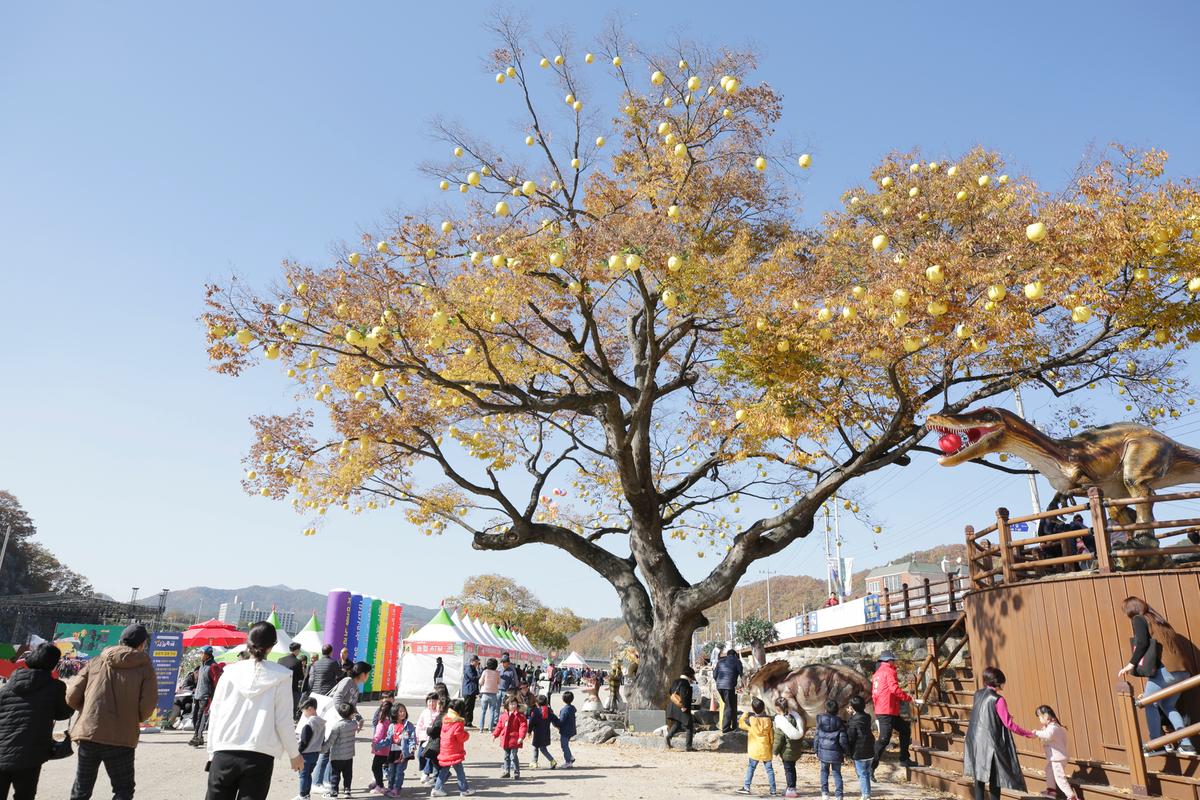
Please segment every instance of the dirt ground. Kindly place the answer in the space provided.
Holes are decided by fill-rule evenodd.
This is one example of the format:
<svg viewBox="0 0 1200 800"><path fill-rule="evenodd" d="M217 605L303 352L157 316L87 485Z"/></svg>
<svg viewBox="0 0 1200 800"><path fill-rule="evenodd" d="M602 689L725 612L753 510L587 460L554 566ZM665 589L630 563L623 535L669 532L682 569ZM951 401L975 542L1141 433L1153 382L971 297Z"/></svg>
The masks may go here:
<svg viewBox="0 0 1200 800"><path fill-rule="evenodd" d="M518 781L500 779L503 752L489 735L473 732L467 747L467 778L479 797L540 798L602 798L606 800L679 797L698 798L727 797L740 787L746 766L745 755L702 752L662 751L611 744L598 745L572 744L577 764L574 769L528 769L531 747L522 749L522 778ZM204 797L206 753L187 746L190 730L144 735L136 753L137 797L154 800L190 800ZM871 796L897 799L939 797L937 793L903 782L903 772L884 761ZM49 763L43 769L38 797L68 798L76 764L73 758ZM369 738L365 731L360 737L354 766L353 797L368 797L366 786L371 782ZM271 797L282 800L297 796L298 776L282 761L277 760ZM818 766L810 754L798 764L798 787L801 797L819 797ZM415 764L410 766L402 797L429 796L416 779ZM843 767L846 797L857 797L860 789L851 763ZM753 785L756 795L767 795L766 779L760 766ZM110 797L106 775L101 771L94 797ZM783 790L783 769L778 761L774 762L780 794ZM452 796L458 794L452 777L447 789ZM364 704L362 709L368 720L374 707ZM550 752L558 754L557 742Z"/></svg>

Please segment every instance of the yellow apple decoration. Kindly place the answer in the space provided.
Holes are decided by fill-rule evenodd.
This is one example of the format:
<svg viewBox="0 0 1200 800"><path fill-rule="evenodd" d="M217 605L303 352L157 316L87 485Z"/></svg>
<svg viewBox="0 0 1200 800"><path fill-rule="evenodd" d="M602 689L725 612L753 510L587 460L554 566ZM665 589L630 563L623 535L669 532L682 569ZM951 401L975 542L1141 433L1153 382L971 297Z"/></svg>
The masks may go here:
<svg viewBox="0 0 1200 800"><path fill-rule="evenodd" d="M738 422L743 422L747 418L748 414L745 409L738 409L735 413L735 420Z"/></svg>
<svg viewBox="0 0 1200 800"><path fill-rule="evenodd" d="M439 188L443 191L448 190L449 186L449 182L446 180L441 180L439 183Z"/></svg>
<svg viewBox="0 0 1200 800"><path fill-rule="evenodd" d="M901 308L908 306L911 299L911 296L909 291L903 288L897 288L892 295L892 300L894 307Z"/></svg>
<svg viewBox="0 0 1200 800"><path fill-rule="evenodd" d="M981 338L971 337L969 343L970 349L976 353L981 353L987 350L988 344L986 339Z"/></svg>
<svg viewBox="0 0 1200 800"><path fill-rule="evenodd" d="M909 168L910 173L915 174L920 171L920 163L912 163Z"/></svg>
<svg viewBox="0 0 1200 800"><path fill-rule="evenodd" d="M503 268L507 263L506 257L501 254L494 254L491 259L491 263L494 268Z"/></svg>
<svg viewBox="0 0 1200 800"><path fill-rule="evenodd" d="M881 188L886 189L891 187L894 182L892 176L886 176L881 179L880 184Z"/></svg>
<svg viewBox="0 0 1200 800"><path fill-rule="evenodd" d="M382 387L385 382L385 377L383 373L379 371L375 371L372 376L371 380L371 384L376 387Z"/></svg>
<svg viewBox="0 0 1200 800"><path fill-rule="evenodd" d="M573 93L569 93L564 97L564 102L569 105L573 104L576 99L575 95Z"/></svg>
<svg viewBox="0 0 1200 800"><path fill-rule="evenodd" d="M990 285L987 290L987 295L989 300L997 303L1001 301L1005 298L1007 292L1005 287L998 285Z"/></svg>
<svg viewBox="0 0 1200 800"><path fill-rule="evenodd" d="M677 256L672 255L668 258L667 263L668 270L672 272L678 271L682 265L682 260Z"/></svg>
<svg viewBox="0 0 1200 800"><path fill-rule="evenodd" d="M863 286L859 285L855 285L851 290L851 295L856 299L860 300L867 295L867 290Z"/></svg>
<svg viewBox="0 0 1200 800"><path fill-rule="evenodd" d="M920 337L914 336L904 336L902 339L902 346L905 352L910 353L914 352L919 349L922 343Z"/></svg>
<svg viewBox="0 0 1200 800"><path fill-rule="evenodd" d="M508 203L505 201L499 201L495 206L495 216L506 217L510 215L510 209Z"/></svg>
<svg viewBox="0 0 1200 800"><path fill-rule="evenodd" d="M582 101L576 100L571 104L574 112L580 112L583 106Z"/></svg>
<svg viewBox="0 0 1200 800"><path fill-rule="evenodd" d="M798 165L802 168L806 169L810 167L812 162L812 158L810 154L806 153L800 155L798 159Z"/></svg>
<svg viewBox="0 0 1200 800"><path fill-rule="evenodd" d="M467 182L470 186L475 187L479 186L481 179L480 173L475 171L470 171L467 176Z"/></svg>
<svg viewBox="0 0 1200 800"><path fill-rule="evenodd" d="M246 474L247 480L253 480L257 478L257 472L254 470L249 470Z"/></svg>
<svg viewBox="0 0 1200 800"><path fill-rule="evenodd" d="M505 74L502 72L496 74L495 78L496 84L502 84L505 82L506 78Z"/></svg>
<svg viewBox="0 0 1200 800"><path fill-rule="evenodd" d="M353 252L348 255L347 260L351 266L356 267L359 265L361 257L359 253Z"/></svg>
<svg viewBox="0 0 1200 800"><path fill-rule="evenodd" d="M930 283L939 284L944 281L944 271L942 265L935 264L928 267L925 272L926 278Z"/></svg>
<svg viewBox="0 0 1200 800"><path fill-rule="evenodd" d="M237 331L235 335L236 340L239 344L248 345L253 339L253 334L248 329L242 328Z"/></svg>
<svg viewBox="0 0 1200 800"><path fill-rule="evenodd" d="M498 311L494 311L490 314L489 319L492 324L497 325L502 324L504 321L503 315Z"/></svg>
<svg viewBox="0 0 1200 800"><path fill-rule="evenodd" d="M589 52L585 54L584 61L588 64L592 64L594 61L594 54Z"/></svg>
<svg viewBox="0 0 1200 800"><path fill-rule="evenodd" d="M655 70L652 74L650 78L651 83L656 86L661 85L665 79L665 75L660 71Z"/></svg>
<svg viewBox="0 0 1200 800"><path fill-rule="evenodd" d="M611 254L608 259L608 266L610 270L618 270L622 267L623 261L622 257L618 254Z"/></svg>
<svg viewBox="0 0 1200 800"><path fill-rule="evenodd" d="M456 146L453 151L453 155L457 158L463 157L464 149L460 146Z"/></svg>
<svg viewBox="0 0 1200 800"><path fill-rule="evenodd" d="M928 302L926 310L932 316L940 316L945 314L948 309L948 304L944 301L939 299Z"/></svg>
<svg viewBox="0 0 1200 800"><path fill-rule="evenodd" d="M1071 318L1073 322L1081 324L1089 321L1093 313L1089 306L1083 305L1079 305L1072 308Z"/></svg>
<svg viewBox="0 0 1200 800"><path fill-rule="evenodd" d="M734 94L739 90L740 85L737 79L731 77L729 80L724 83L724 88L727 94Z"/></svg>
<svg viewBox="0 0 1200 800"><path fill-rule="evenodd" d="M767 166L767 162L765 158L760 156L755 159L754 166L756 170L760 171L764 171Z"/></svg>
<svg viewBox="0 0 1200 800"><path fill-rule="evenodd" d="M690 76L687 82L687 88L691 91L696 91L700 89L701 85L701 81L699 77L695 76Z"/></svg>
<svg viewBox="0 0 1200 800"><path fill-rule="evenodd" d="M681 215L681 211L678 205L671 205L668 209L668 218L677 221Z"/></svg>
<svg viewBox="0 0 1200 800"><path fill-rule="evenodd" d="M525 138L525 144L528 146L533 146L535 140L532 135L527 135Z"/></svg>
<svg viewBox="0 0 1200 800"><path fill-rule="evenodd" d="M535 182L531 180L525 180L521 187L521 193L527 197L533 196L537 191L537 186Z"/></svg>
<svg viewBox="0 0 1200 800"><path fill-rule="evenodd" d="M951 177L955 177L957 175L958 169L957 165L951 165L947 170L947 176Z"/></svg>
<svg viewBox="0 0 1200 800"><path fill-rule="evenodd" d="M1023 291L1026 298L1032 300L1037 300L1043 297L1044 293L1044 285L1039 279L1024 285Z"/></svg>
<svg viewBox="0 0 1200 800"><path fill-rule="evenodd" d="M573 158L570 163L571 167L577 171L580 167L581 162L579 158Z"/></svg>
<svg viewBox="0 0 1200 800"><path fill-rule="evenodd" d="M565 59L563 55L559 54L554 57L553 63L560 66L564 63Z"/></svg>
<svg viewBox="0 0 1200 800"><path fill-rule="evenodd" d="M453 230L453 226L452 222L448 221L443 221L440 227L443 234L449 234Z"/></svg>
<svg viewBox="0 0 1200 800"><path fill-rule="evenodd" d="M277 309L279 314L286 315L291 311L291 305L285 302L283 302L278 305Z"/></svg>
<svg viewBox="0 0 1200 800"><path fill-rule="evenodd" d="M1200 276L1189 279L1187 286L1187 291L1193 294L1200 293Z"/></svg>
<svg viewBox="0 0 1200 800"><path fill-rule="evenodd" d="M1009 180L1009 176L1006 174L1001 174L997 179L998 185L1006 185Z"/></svg>
<svg viewBox="0 0 1200 800"><path fill-rule="evenodd" d="M619 55L613 57L612 62L613 67L620 67L622 64L622 60Z"/></svg>
<svg viewBox="0 0 1200 800"><path fill-rule="evenodd" d="M955 196L957 201L963 201L967 199L968 195L965 190L959 190Z"/></svg>
<svg viewBox="0 0 1200 800"><path fill-rule="evenodd" d="M673 289L667 289L663 291L661 298L664 305L668 308L674 308L678 303L678 295Z"/></svg>
<svg viewBox="0 0 1200 800"><path fill-rule="evenodd" d="M1026 229L1026 236L1029 241L1035 243L1041 242L1046 236L1048 231L1044 222L1039 221L1028 225Z"/></svg>
<svg viewBox="0 0 1200 800"><path fill-rule="evenodd" d="M571 281L568 286L569 290L574 293L579 294L582 290L582 284L577 281Z"/></svg>
<svg viewBox="0 0 1200 800"><path fill-rule="evenodd" d="M909 320L909 315L907 311L901 308L893 312L890 319L893 326L897 328L903 327Z"/></svg>
<svg viewBox="0 0 1200 800"><path fill-rule="evenodd" d="M346 333L344 338L347 343L353 346L362 346L365 342L365 338L361 332L355 328L351 328Z"/></svg>
<svg viewBox="0 0 1200 800"><path fill-rule="evenodd" d="M845 321L851 321L855 319L857 315L856 309L852 306L844 306L840 314Z"/></svg>
<svg viewBox="0 0 1200 800"><path fill-rule="evenodd" d="M817 313L817 317L820 322L829 322L833 316L832 310L827 307L821 307Z"/></svg>
<svg viewBox="0 0 1200 800"><path fill-rule="evenodd" d="M780 339L776 344L776 348L777 352L783 353L789 351L790 347L790 342L785 339Z"/></svg>
<svg viewBox="0 0 1200 800"><path fill-rule="evenodd" d="M887 248L889 243L889 240L887 236L883 234L876 234L871 241L871 245L874 251L881 252Z"/></svg>
<svg viewBox="0 0 1200 800"><path fill-rule="evenodd" d="M564 255L558 252L551 252L548 258L550 264L555 267L561 267L564 262Z"/></svg>
<svg viewBox="0 0 1200 800"><path fill-rule="evenodd" d="M625 258L624 262L626 268L632 271L638 270L642 263L642 259L640 255L636 254L628 254Z"/></svg>
<svg viewBox="0 0 1200 800"><path fill-rule="evenodd" d="M984 174L980 176L977 180L977 184L982 188L986 187L990 184L991 180L989 175Z"/></svg>
<svg viewBox="0 0 1200 800"><path fill-rule="evenodd" d="M968 339L972 337L973 333L971 326L970 326L965 323L959 323L955 328L955 334L958 339Z"/></svg>
<svg viewBox="0 0 1200 800"><path fill-rule="evenodd" d="M597 147L602 147L606 144L606 139L603 135L596 138L595 143Z"/></svg>
<svg viewBox="0 0 1200 800"><path fill-rule="evenodd" d="M266 357L270 360L274 360L278 358L280 353L280 349L278 344L273 343L266 346L265 353Z"/></svg>
<svg viewBox="0 0 1200 800"><path fill-rule="evenodd" d="M908 196L914 199L920 196L920 191L919 187L911 187L908 191Z"/></svg>

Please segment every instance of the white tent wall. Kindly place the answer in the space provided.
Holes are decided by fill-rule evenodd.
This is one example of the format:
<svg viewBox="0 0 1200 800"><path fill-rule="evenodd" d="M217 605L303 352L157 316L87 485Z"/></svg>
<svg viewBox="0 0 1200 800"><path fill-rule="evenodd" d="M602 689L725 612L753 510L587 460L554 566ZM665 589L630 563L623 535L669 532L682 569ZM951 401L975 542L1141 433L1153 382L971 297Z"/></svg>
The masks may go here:
<svg viewBox="0 0 1200 800"><path fill-rule="evenodd" d="M435 688L433 678L437 658L442 657L444 670L443 679L452 697L460 695L461 677L465 659L470 657L463 652L446 652L440 653L412 652L406 643L401 665L397 696L401 698L421 698L420 708L424 707L424 696Z"/></svg>

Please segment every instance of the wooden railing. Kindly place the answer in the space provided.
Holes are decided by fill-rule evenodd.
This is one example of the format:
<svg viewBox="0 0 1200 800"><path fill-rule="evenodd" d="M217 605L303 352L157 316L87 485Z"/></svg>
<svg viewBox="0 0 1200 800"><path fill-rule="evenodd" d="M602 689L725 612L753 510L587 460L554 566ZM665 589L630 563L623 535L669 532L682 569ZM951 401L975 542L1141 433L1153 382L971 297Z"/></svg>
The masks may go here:
<svg viewBox="0 0 1200 800"><path fill-rule="evenodd" d="M1200 498L1200 491L1165 494L1149 498L1129 498L1106 500L1099 488L1089 489L1087 502L1012 518L1006 508L997 509L995 524L976 532L970 525L966 529L968 573L971 587L977 589L1001 583L1011 583L1067 568L1073 565L1095 563L1095 569L1102 573L1113 572L1115 560L1127 568L1126 558L1135 563L1140 559L1187 554L1200 554L1200 544L1190 544L1136 548L1113 548L1115 534L1152 536L1155 542L1200 531L1200 517L1116 524L1111 518L1124 509L1151 502L1159 509L1168 502ZM1014 539L1012 527L1020 523L1039 523L1044 520L1085 513L1089 516L1084 527L1042 536L1032 535ZM1073 544L1085 536L1094 536L1095 551L1071 553L1066 555L1047 555L1047 546L1065 542ZM989 540L995 533L995 542Z"/></svg>
<svg viewBox="0 0 1200 800"><path fill-rule="evenodd" d="M1193 724L1147 741L1143 742L1138 710L1147 706L1178 695L1193 688L1200 687L1200 674L1178 682L1156 692L1135 697L1133 687L1126 681L1119 681L1115 690L1118 700L1122 731L1127 751L1131 777L1131 791L1136 796L1148 796L1146 754L1200 734L1200 723Z"/></svg>
<svg viewBox="0 0 1200 800"><path fill-rule="evenodd" d="M879 595L879 606L880 620L891 621L934 614L959 611L961 607L961 597L971 588L969 578L965 575L953 574L941 580L924 579L921 583L913 587L904 582L898 591L893 592L885 588Z"/></svg>

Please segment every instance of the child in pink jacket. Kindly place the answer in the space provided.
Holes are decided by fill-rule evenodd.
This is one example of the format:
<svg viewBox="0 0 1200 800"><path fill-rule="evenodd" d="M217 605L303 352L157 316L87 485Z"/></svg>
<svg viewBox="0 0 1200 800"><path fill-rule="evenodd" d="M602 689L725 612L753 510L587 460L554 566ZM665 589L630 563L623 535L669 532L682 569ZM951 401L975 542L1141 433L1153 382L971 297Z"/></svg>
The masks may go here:
<svg viewBox="0 0 1200 800"><path fill-rule="evenodd" d="M1043 727L1033 732L1044 744L1046 764L1046 796L1056 797L1055 784L1069 800L1076 800L1076 795L1066 776L1065 768L1069 757L1065 728L1060 723L1053 709L1047 705L1041 705L1036 710L1036 714Z"/></svg>
<svg viewBox="0 0 1200 800"><path fill-rule="evenodd" d="M374 780L368 787L368 793L379 796L385 793L384 771L385 767L389 767L391 754L391 740L388 735L391 724L392 708L393 704L391 700L384 700L379 709L378 721L372 735L371 751L373 756L371 768Z"/></svg>

